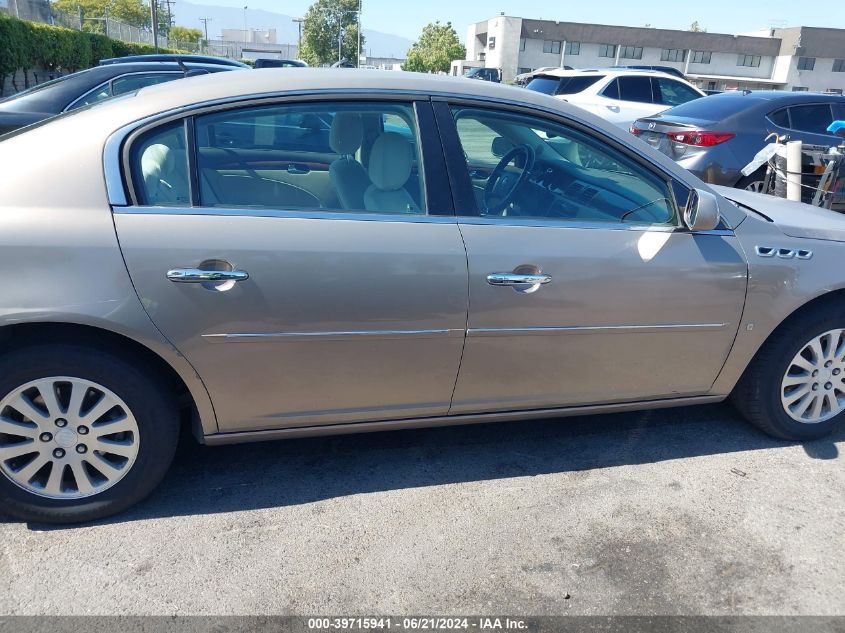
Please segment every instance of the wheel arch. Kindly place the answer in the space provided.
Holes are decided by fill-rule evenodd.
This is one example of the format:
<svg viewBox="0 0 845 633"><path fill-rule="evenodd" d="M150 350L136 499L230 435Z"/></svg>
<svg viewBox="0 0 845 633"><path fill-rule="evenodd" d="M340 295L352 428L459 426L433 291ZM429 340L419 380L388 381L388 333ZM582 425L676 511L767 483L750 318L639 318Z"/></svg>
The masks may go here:
<svg viewBox="0 0 845 633"><path fill-rule="evenodd" d="M186 368L179 372L172 362L146 344L124 334L90 324L49 321L11 323L0 327L0 354L34 345L68 343L85 345L106 352L113 352L117 349L134 357L150 371L154 372L172 385L178 395L183 423L190 424L191 430L198 441L203 442L205 434L216 432L216 421L209 397L199 377L187 361L181 359Z"/></svg>

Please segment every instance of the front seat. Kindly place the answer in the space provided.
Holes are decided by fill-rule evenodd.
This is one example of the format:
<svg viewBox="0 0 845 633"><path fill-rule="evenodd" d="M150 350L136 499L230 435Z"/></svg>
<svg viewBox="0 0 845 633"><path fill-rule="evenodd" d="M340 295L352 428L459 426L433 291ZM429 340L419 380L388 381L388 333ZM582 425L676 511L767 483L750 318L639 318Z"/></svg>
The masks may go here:
<svg viewBox="0 0 845 633"><path fill-rule="evenodd" d="M332 162L329 168L330 179L335 189L342 209L355 210L364 210L364 194L371 183L364 168L353 156L360 147L363 139L363 124L360 114L348 112L337 112L334 117L331 126L329 140L330 146L334 152L343 156Z"/></svg>
<svg viewBox="0 0 845 633"><path fill-rule="evenodd" d="M367 211L386 212L420 213L420 209L412 197L404 187L412 171L413 155L411 146L407 139L398 133L387 132L380 135L373 145L370 156L369 169L369 177L373 184L367 190L364 195L364 204Z"/></svg>

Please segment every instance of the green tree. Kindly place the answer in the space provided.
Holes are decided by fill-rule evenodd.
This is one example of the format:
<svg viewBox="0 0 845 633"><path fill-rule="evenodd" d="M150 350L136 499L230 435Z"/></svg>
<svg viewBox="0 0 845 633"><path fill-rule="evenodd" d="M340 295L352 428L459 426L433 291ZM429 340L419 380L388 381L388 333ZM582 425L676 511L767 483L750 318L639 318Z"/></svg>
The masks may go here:
<svg viewBox="0 0 845 633"><path fill-rule="evenodd" d="M453 60L466 58L466 48L461 44L457 34L450 22L441 25L439 21L425 26L419 38L412 46L408 53L406 62L402 65L403 70L421 72L448 72Z"/></svg>
<svg viewBox="0 0 845 633"><path fill-rule="evenodd" d="M697 20L690 25L690 26L688 30L691 32L707 32L706 28L702 28Z"/></svg>
<svg viewBox="0 0 845 633"><path fill-rule="evenodd" d="M202 38L202 30L180 26L174 26L170 28L169 37L170 41L176 46L184 44L197 44Z"/></svg>
<svg viewBox="0 0 845 633"><path fill-rule="evenodd" d="M313 66L330 64L339 60L338 49L340 42L340 56L358 65L358 0L317 0L309 8L304 17L300 58ZM363 35L361 41L362 51L364 40Z"/></svg>
<svg viewBox="0 0 845 633"><path fill-rule="evenodd" d="M107 15L110 18L137 27L148 27L150 23L150 14L149 5L145 4L140 0L57 0L52 4L58 10L75 15L81 10L84 18L94 18L98 20L86 20L84 24L85 30L98 33L104 33L103 21L99 20Z"/></svg>

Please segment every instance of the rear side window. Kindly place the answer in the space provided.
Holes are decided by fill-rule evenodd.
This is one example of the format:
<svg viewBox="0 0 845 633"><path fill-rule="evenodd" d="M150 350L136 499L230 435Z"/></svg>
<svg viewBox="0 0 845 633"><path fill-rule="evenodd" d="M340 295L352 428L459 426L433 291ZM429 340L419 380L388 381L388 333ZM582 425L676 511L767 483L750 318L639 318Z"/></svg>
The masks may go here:
<svg viewBox="0 0 845 633"><path fill-rule="evenodd" d="M184 125L181 121L154 129L133 144L130 154L130 162L136 197L139 205L146 206L181 207L190 206L189 181Z"/></svg>
<svg viewBox="0 0 845 633"><path fill-rule="evenodd" d="M655 92L656 102L673 107L683 104L698 98L701 96L694 90L679 81L661 77L655 77L651 79L655 87Z"/></svg>
<svg viewBox="0 0 845 633"><path fill-rule="evenodd" d="M790 108L791 128L800 131L817 134L828 134L827 129L833 121L830 105L826 104L813 104L811 105L793 106Z"/></svg>
<svg viewBox="0 0 845 633"><path fill-rule="evenodd" d="M527 88L530 90L550 95L554 95L555 94L560 82L559 78L540 77L536 77L528 83Z"/></svg>
<svg viewBox="0 0 845 633"><path fill-rule="evenodd" d="M644 103L652 103L652 97L651 80L649 77L629 76L631 77L621 77L618 79L619 87L619 100Z"/></svg>

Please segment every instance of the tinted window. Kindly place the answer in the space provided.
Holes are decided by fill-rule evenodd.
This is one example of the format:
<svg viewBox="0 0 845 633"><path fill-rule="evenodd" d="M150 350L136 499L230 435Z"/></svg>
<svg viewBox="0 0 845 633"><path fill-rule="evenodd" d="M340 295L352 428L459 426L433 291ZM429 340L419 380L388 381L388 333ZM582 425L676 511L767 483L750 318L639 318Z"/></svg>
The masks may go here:
<svg viewBox="0 0 845 633"><path fill-rule="evenodd" d="M144 87L182 78L183 73L149 73L126 75L116 78L109 83L98 87L70 106L70 110L103 101L111 97L136 91Z"/></svg>
<svg viewBox="0 0 845 633"><path fill-rule="evenodd" d="M825 104L793 106L790 108L791 128L800 131L819 134L828 134L827 129L833 121L830 105Z"/></svg>
<svg viewBox="0 0 845 633"><path fill-rule="evenodd" d="M414 113L410 106L395 104L349 103L345 104L301 104L251 107L200 116L195 119L200 204L211 207L252 207L285 210L317 210L364 211L390 213L425 213L425 207Z"/></svg>
<svg viewBox="0 0 845 633"><path fill-rule="evenodd" d="M845 121L845 104L832 104L833 112L833 119L836 121Z"/></svg>
<svg viewBox="0 0 845 633"><path fill-rule="evenodd" d="M550 95L554 95L561 81L557 78L539 77L535 77L528 83L527 88L530 90Z"/></svg>
<svg viewBox="0 0 845 633"><path fill-rule="evenodd" d="M657 88L656 92L662 104L672 106L676 106L701 97L698 93L686 85L674 80L660 77L656 77L651 79Z"/></svg>
<svg viewBox="0 0 845 633"><path fill-rule="evenodd" d="M466 155L468 173L473 182L477 208L467 214L514 219L532 219L660 225L674 224L676 214L668 184L603 140L539 118L491 110L453 108L458 134ZM495 145L502 157L514 151L513 158L495 172L487 153L483 162L475 160L476 152L487 152ZM527 154L534 157L533 169L524 174Z"/></svg>
<svg viewBox="0 0 845 633"><path fill-rule="evenodd" d="M593 76L574 76L561 78L560 84L555 94L561 95L574 94L579 93L598 82L605 77L603 75Z"/></svg>
<svg viewBox="0 0 845 633"><path fill-rule="evenodd" d="M605 88L601 95L611 99L619 99L620 97L618 79L613 79Z"/></svg>
<svg viewBox="0 0 845 633"><path fill-rule="evenodd" d="M183 124L178 122L157 129L141 138L133 145L130 157L130 161L136 196L140 205L153 206L179 207L190 206L189 184L185 137Z"/></svg>
<svg viewBox="0 0 845 633"><path fill-rule="evenodd" d="M789 120L788 111L787 107L772 113L768 116L772 123L780 127L785 128L789 128Z"/></svg>
<svg viewBox="0 0 845 633"><path fill-rule="evenodd" d="M651 80L649 77L628 76L618 78L619 86L619 100L646 103L652 103Z"/></svg>

